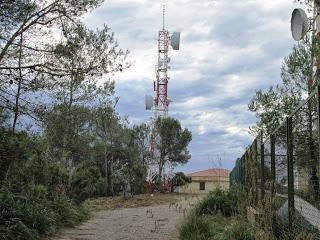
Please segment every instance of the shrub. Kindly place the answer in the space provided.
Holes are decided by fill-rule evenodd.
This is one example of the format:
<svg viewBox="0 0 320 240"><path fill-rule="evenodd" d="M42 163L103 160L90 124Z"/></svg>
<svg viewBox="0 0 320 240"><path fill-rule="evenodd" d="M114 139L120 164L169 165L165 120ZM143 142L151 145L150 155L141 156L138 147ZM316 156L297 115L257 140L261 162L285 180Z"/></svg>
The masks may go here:
<svg viewBox="0 0 320 240"><path fill-rule="evenodd" d="M208 216L200 216L193 214L192 214L186 219L185 223L181 226L180 231L180 240L208 240L213 239L214 233L213 229L214 229L213 225Z"/></svg>
<svg viewBox="0 0 320 240"><path fill-rule="evenodd" d="M194 210L195 214L200 215L206 214L210 214L214 215L218 213L220 213L224 216L228 217L232 215L235 211L233 203L228 193L220 189L216 189L215 191L211 192L198 204Z"/></svg>
<svg viewBox="0 0 320 240"><path fill-rule="evenodd" d="M204 239L209 240L255 240L254 230L241 216L236 214L242 213L245 208L246 196L242 188L236 187L230 189L230 191L225 191L218 189L210 193L201 201L197 204L180 229L180 240L200 240Z"/></svg>
<svg viewBox="0 0 320 240"><path fill-rule="evenodd" d="M176 186L182 186L184 185L192 182L192 178L191 177L186 175L182 172L177 172L174 177L174 181L176 184Z"/></svg>
<svg viewBox="0 0 320 240"><path fill-rule="evenodd" d="M24 240L36 240L45 235L49 235L57 231L59 227L66 226L73 226L86 218L87 212L80 206L78 206L74 203L65 195L56 195L56 197L52 199L49 195L46 187L42 185L30 185L22 192L15 192L8 187L4 186L0 187L0 239L3 240L19 239Z"/></svg>
<svg viewBox="0 0 320 240"><path fill-rule="evenodd" d="M230 199L232 202L233 209L235 212L236 213L242 215L246 215L246 207L248 204L248 200L247 195L244 189L241 185L234 185L232 186L231 186L228 192L228 195Z"/></svg>
<svg viewBox="0 0 320 240"><path fill-rule="evenodd" d="M239 240L255 240L254 229L248 224L247 224L245 220L238 218L230 222L230 224L226 227L224 235L225 235L226 239Z"/></svg>

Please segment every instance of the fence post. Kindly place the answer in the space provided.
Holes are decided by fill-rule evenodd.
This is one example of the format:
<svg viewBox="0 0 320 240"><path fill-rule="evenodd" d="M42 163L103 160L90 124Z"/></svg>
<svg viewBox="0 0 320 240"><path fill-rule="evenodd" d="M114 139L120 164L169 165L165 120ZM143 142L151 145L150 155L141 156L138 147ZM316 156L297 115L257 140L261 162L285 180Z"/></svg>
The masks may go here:
<svg viewBox="0 0 320 240"><path fill-rule="evenodd" d="M271 196L272 198L275 197L275 193L276 179L275 156L275 137L276 136L272 135L270 137L270 142L271 146L270 150L271 156L271 179L272 183L271 188Z"/></svg>
<svg viewBox="0 0 320 240"><path fill-rule="evenodd" d="M264 206L265 200L264 202L265 190L265 169L264 164L265 166L264 155L264 149L263 136L263 132L261 132L260 137L260 156L261 172L261 201Z"/></svg>
<svg viewBox="0 0 320 240"><path fill-rule="evenodd" d="M318 156L319 166L320 164L320 86L318 83L317 90L317 126L318 142Z"/></svg>
<svg viewBox="0 0 320 240"><path fill-rule="evenodd" d="M257 206L259 201L259 192L258 179L259 175L258 160L258 138L256 138L254 142L254 150L253 148L254 155L252 161L253 159L254 163L252 166L254 167L254 187L255 185L254 193L255 191L254 202L255 206ZM251 153L252 155L252 150Z"/></svg>
<svg viewBox="0 0 320 240"><path fill-rule="evenodd" d="M276 195L276 165L275 150L275 146L276 140L275 135L271 134L270 137L270 145L271 163L271 201L272 203ZM275 212L273 207L271 210L272 211L271 216L271 220L273 232L275 229Z"/></svg>
<svg viewBox="0 0 320 240"><path fill-rule="evenodd" d="M293 232L294 212L294 182L293 161L293 144L292 123L292 117L287 117L286 120L286 130L287 150L287 156L288 184L288 205L289 225L289 229L291 235Z"/></svg>

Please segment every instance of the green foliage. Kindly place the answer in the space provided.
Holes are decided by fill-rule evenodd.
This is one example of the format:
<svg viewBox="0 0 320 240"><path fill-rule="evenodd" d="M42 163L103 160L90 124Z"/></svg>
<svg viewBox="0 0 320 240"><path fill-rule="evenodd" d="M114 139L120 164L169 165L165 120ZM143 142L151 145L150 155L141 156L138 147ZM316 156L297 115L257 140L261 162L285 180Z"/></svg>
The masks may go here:
<svg viewBox="0 0 320 240"><path fill-rule="evenodd" d="M230 240L228 239L237 240L255 240L254 228L244 222L246 220L240 219L234 219L226 226L224 234L225 237L221 239Z"/></svg>
<svg viewBox="0 0 320 240"><path fill-rule="evenodd" d="M187 129L183 130L179 121L173 118L167 117L169 118L158 118L155 124L157 130L160 138L159 148L162 158L166 158L173 163L186 163L191 157L187 148L188 144L192 141L192 136L191 132Z"/></svg>
<svg viewBox="0 0 320 240"><path fill-rule="evenodd" d="M204 239L213 240L255 240L254 228L250 226L242 216L246 212L243 212L246 196L243 190L237 186L235 186L229 191L223 191L219 189L209 193L208 195L197 204L180 228L180 240L200 240Z"/></svg>
<svg viewBox="0 0 320 240"><path fill-rule="evenodd" d="M235 211L233 202L230 197L228 193L220 189L216 189L215 191L209 193L205 198L201 200L199 204L195 207L194 211L196 215L202 215L209 214L214 215L220 213L224 216L228 217L232 215Z"/></svg>
<svg viewBox="0 0 320 240"><path fill-rule="evenodd" d="M232 202L233 210L235 214L239 214L241 216L245 216L247 212L248 200L247 194L242 185L234 184L233 184L228 191L228 195L229 197Z"/></svg>
<svg viewBox="0 0 320 240"><path fill-rule="evenodd" d="M192 214L191 214L182 225L180 229L180 240L208 240L213 239L214 235L215 235L214 226L209 217L207 216L199 216Z"/></svg>
<svg viewBox="0 0 320 240"><path fill-rule="evenodd" d="M99 185L100 185L102 181L99 169L92 162L88 161L83 161L85 162L80 163L75 170L72 176L71 185L72 193L75 198L81 201L83 201L88 198L98 195L99 191Z"/></svg>
<svg viewBox="0 0 320 240"><path fill-rule="evenodd" d="M192 139L192 133L187 129L182 129L181 125L179 121L170 117L166 118L158 118L155 123L155 127L159 136L159 143L157 144L157 148L160 153L159 159L157 163L159 166L159 176L162 176L162 172L163 168L167 161L169 161L175 165L180 164L186 164L191 157L187 148Z"/></svg>
<svg viewBox="0 0 320 240"><path fill-rule="evenodd" d="M248 105L249 110L255 113L258 120L256 124L250 128L252 134L256 136L262 129L266 135L271 134L280 123L284 121L285 117L291 113L301 102L304 96L308 95L309 87L309 81L312 75L312 51L317 52L317 48L311 48L311 44L307 41L303 41L293 47L293 49L289 56L284 59L281 71L282 84L270 87L267 91L257 90L255 95ZM313 88L316 84L314 81Z"/></svg>
<svg viewBox="0 0 320 240"><path fill-rule="evenodd" d="M101 4L103 0L72 1L68 0L50 1L35 1L23 0L11 1L0 1L0 34L3 41L0 41L0 61L2 68L0 75L1 86L0 115L0 239L39 239L55 232L62 226L73 226L83 220L87 214L79 202L91 197L119 194L125 181L130 183L134 192L142 194L145 190L145 181L149 156L148 152L149 126L144 124L130 128L126 118L121 118L115 109L118 99L109 100L114 93L114 83L110 78L102 76L124 70L131 65L125 60L129 52L120 48L111 29L105 25L97 30L88 29L81 21L81 16ZM52 40L57 33L60 37L58 42Z"/></svg>
<svg viewBox="0 0 320 240"><path fill-rule="evenodd" d="M25 240L38 239L43 235L51 234L57 231L59 227L66 226L73 226L87 218L87 212L82 207L77 205L64 195L56 196L55 198L51 198L46 187L42 185L30 185L28 188L21 192L15 192L8 187L4 186L0 188L0 238L3 239L26 239Z"/></svg>
<svg viewBox="0 0 320 240"><path fill-rule="evenodd" d="M176 174L175 172L174 180L176 184L176 186L182 186L184 185L192 182L192 178L190 176L186 176L183 172L177 172Z"/></svg>
<svg viewBox="0 0 320 240"><path fill-rule="evenodd" d="M226 191L219 189L219 188L213 191L206 195L206 197L201 200L193 210L194 213L199 216L202 215L213 215L220 214L225 217L233 216L236 214L245 214L247 203L247 196L244 190L240 186L236 185L230 188L230 190Z"/></svg>

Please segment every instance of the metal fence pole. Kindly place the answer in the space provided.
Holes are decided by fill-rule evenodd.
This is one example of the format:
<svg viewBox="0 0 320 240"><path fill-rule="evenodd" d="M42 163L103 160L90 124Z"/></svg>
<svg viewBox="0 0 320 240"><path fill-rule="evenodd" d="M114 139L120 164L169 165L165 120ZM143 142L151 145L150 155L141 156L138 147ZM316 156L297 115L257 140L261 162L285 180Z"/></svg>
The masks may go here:
<svg viewBox="0 0 320 240"><path fill-rule="evenodd" d="M254 192L255 190L254 203L256 207L258 204L259 198L259 194L258 177L259 173L258 162L258 139L256 138L254 142L254 150L253 148L254 155L252 160L254 161L253 168L254 166L254 185L255 187Z"/></svg>
<svg viewBox="0 0 320 240"><path fill-rule="evenodd" d="M318 83L317 90L317 126L318 142L318 156L319 166L320 164L320 86Z"/></svg>
<svg viewBox="0 0 320 240"><path fill-rule="evenodd" d="M276 195L276 161L275 150L275 146L276 140L275 135L271 134L270 139L270 145L271 163L271 201L272 203ZM272 231L274 231L276 222L275 219L275 212L273 207L271 210L272 211L271 215Z"/></svg>
<svg viewBox="0 0 320 240"><path fill-rule="evenodd" d="M271 188L271 194L272 198L275 197L275 193L276 179L276 175L275 154L275 137L276 136L272 135L270 137L270 142L271 146L270 150L271 156L271 179L272 183Z"/></svg>
<svg viewBox="0 0 320 240"><path fill-rule="evenodd" d="M287 117L286 120L286 130L287 150L287 159L288 167L287 165L288 175L288 204L289 224L289 230L291 234L293 232L294 212L294 182L293 161L293 143L292 122L292 117Z"/></svg>
<svg viewBox="0 0 320 240"><path fill-rule="evenodd" d="M264 164L265 166L264 155L264 149L263 136L263 132L261 132L260 137L260 149L261 171L260 169L261 173L261 201L264 206L265 200L264 202L265 192L265 169Z"/></svg>

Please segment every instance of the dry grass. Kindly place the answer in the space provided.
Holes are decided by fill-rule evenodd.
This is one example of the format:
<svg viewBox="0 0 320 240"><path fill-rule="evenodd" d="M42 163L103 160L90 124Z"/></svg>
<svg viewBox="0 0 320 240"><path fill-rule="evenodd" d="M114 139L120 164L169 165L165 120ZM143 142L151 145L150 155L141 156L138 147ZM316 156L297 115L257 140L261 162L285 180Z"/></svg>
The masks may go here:
<svg viewBox="0 0 320 240"><path fill-rule="evenodd" d="M111 210L125 208L135 208L140 207L153 206L174 203L178 201L180 197L184 197L183 195L173 194L152 194L154 195L146 194L142 194L140 195L136 195L132 198L126 200L123 196L111 197L103 197L95 199L86 200L85 204L90 211Z"/></svg>

